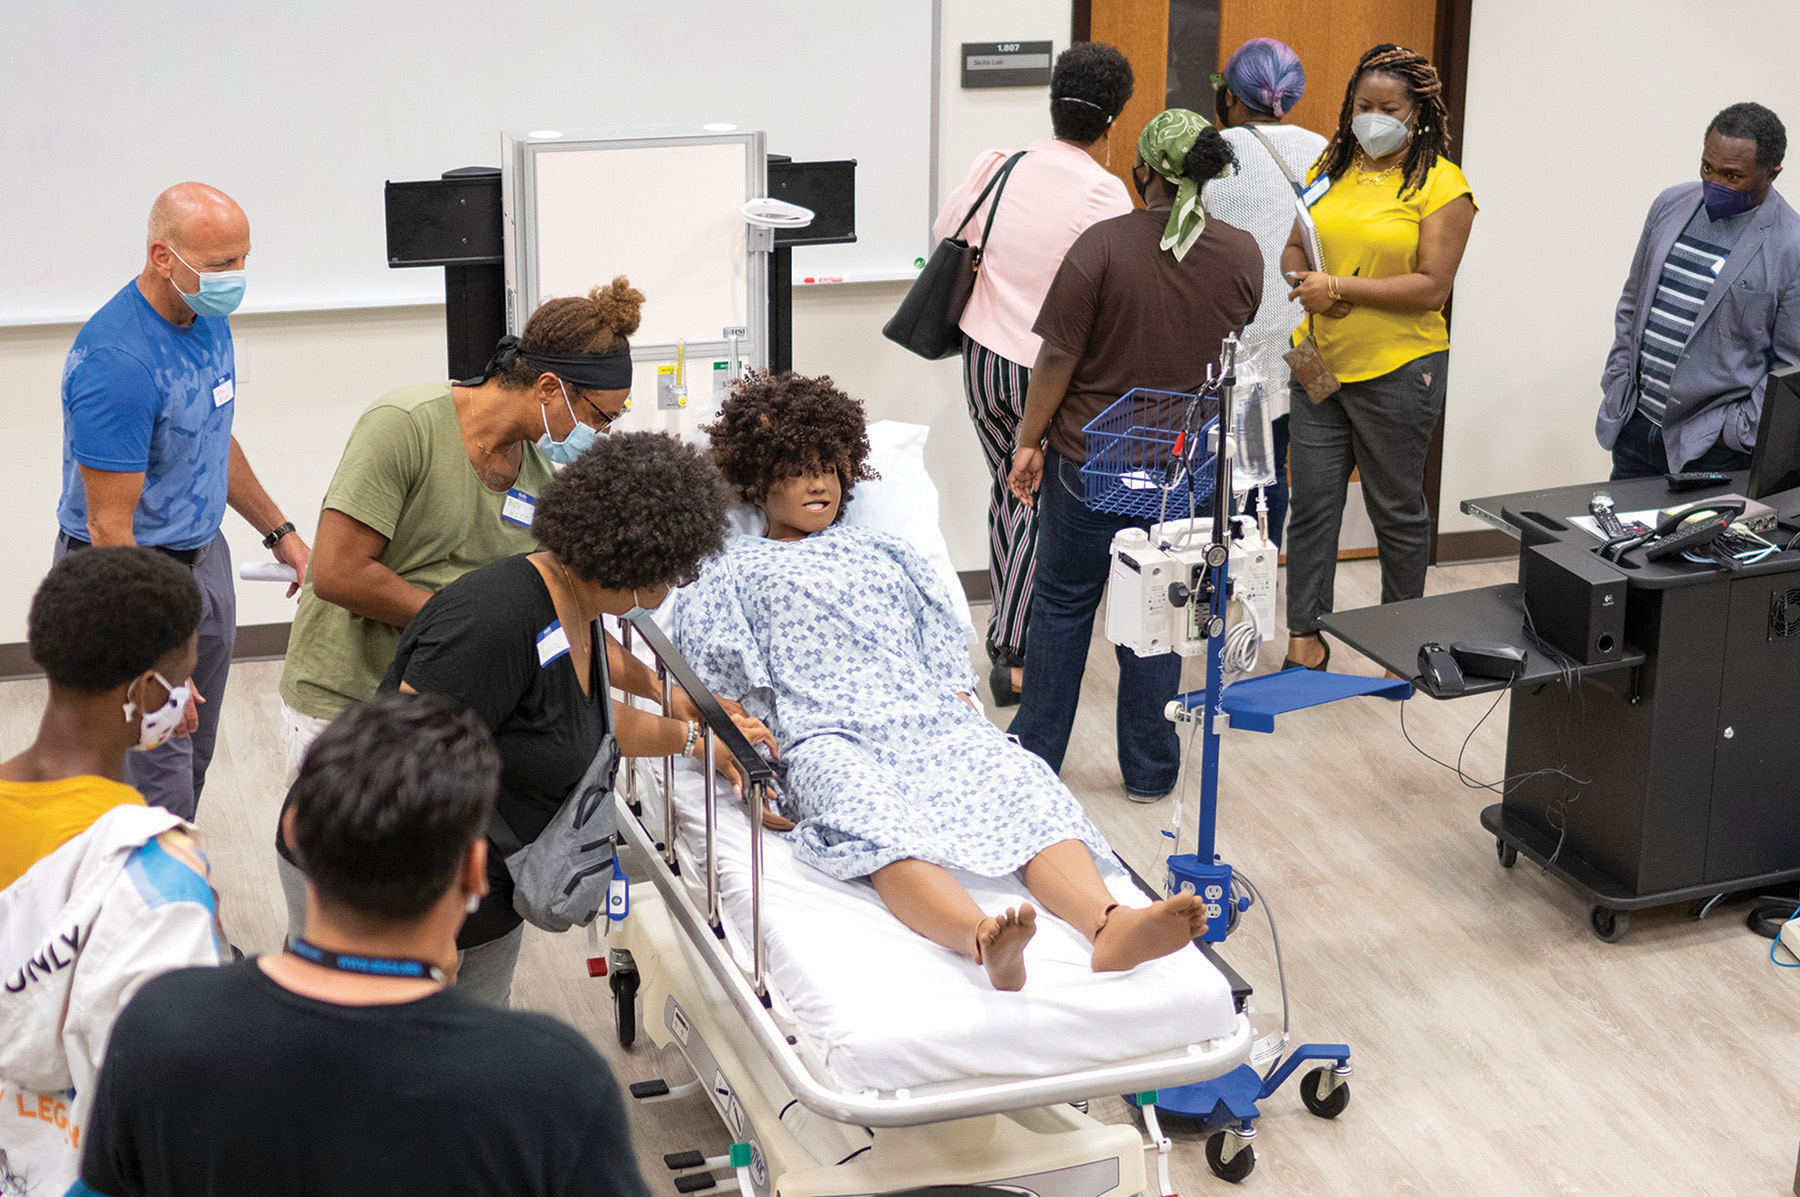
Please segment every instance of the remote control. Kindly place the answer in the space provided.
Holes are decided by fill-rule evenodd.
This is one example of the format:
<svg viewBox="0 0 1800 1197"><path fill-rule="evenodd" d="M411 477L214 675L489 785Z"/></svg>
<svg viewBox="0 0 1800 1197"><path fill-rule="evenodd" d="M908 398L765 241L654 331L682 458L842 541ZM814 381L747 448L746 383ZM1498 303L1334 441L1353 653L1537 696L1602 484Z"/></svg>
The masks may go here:
<svg viewBox="0 0 1800 1197"><path fill-rule="evenodd" d="M1683 527L1668 535L1648 542L1643 546L1645 559L1649 561L1660 560L1709 543L1723 534L1729 525L1729 518L1714 516Z"/></svg>
<svg viewBox="0 0 1800 1197"><path fill-rule="evenodd" d="M1726 485L1730 480L1729 475L1724 473L1700 471L1671 473L1666 476L1668 489L1673 492L1679 492Z"/></svg>
<svg viewBox="0 0 1800 1197"><path fill-rule="evenodd" d="M1626 531L1616 515L1612 498L1607 492L1595 492L1589 504L1589 511L1606 538L1613 539L1626 535Z"/></svg>

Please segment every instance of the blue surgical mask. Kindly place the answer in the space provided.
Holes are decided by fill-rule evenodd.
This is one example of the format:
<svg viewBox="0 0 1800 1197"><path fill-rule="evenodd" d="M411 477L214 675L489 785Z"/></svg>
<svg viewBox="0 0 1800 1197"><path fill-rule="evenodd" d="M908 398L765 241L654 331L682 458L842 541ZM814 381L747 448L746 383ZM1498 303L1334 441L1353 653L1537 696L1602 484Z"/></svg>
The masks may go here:
<svg viewBox="0 0 1800 1197"><path fill-rule="evenodd" d="M1351 121L1351 130L1366 155L1373 159L1379 159L1403 147L1410 137L1410 131L1405 123L1386 113L1364 112L1354 116Z"/></svg>
<svg viewBox="0 0 1800 1197"><path fill-rule="evenodd" d="M1740 215L1758 205L1750 191L1736 189L1711 181L1703 180L1704 201L1709 220L1716 222Z"/></svg>
<svg viewBox="0 0 1800 1197"><path fill-rule="evenodd" d="M558 378L573 424L571 432L561 441L552 439L547 420L547 411L542 413L546 432L537 442L538 447L553 464L567 464L572 462L594 444L599 434L596 430L576 418L566 385Z"/></svg>
<svg viewBox="0 0 1800 1197"><path fill-rule="evenodd" d="M191 309L201 316L221 317L230 315L240 305L246 289L246 271L242 269L228 271L202 272L191 266L170 246L170 252L198 276L199 288L196 294L183 293L177 284L176 290Z"/></svg>

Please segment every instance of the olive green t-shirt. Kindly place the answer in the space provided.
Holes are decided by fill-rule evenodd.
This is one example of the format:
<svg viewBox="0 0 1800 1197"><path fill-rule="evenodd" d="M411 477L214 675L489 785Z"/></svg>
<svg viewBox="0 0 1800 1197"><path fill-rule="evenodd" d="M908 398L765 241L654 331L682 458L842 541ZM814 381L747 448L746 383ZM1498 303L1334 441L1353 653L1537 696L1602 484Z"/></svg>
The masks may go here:
<svg viewBox="0 0 1800 1197"><path fill-rule="evenodd" d="M538 547L529 530L532 508L482 484L468 458L449 383L398 388L376 400L359 418L322 503L381 533L389 541L378 560L408 582L434 592L474 569ZM293 624L280 687L281 700L297 711L318 718L335 718L350 703L372 697L394 658L402 629L354 614L315 595L309 571ZM535 445L527 443L513 491L533 502L553 475L551 466Z"/></svg>

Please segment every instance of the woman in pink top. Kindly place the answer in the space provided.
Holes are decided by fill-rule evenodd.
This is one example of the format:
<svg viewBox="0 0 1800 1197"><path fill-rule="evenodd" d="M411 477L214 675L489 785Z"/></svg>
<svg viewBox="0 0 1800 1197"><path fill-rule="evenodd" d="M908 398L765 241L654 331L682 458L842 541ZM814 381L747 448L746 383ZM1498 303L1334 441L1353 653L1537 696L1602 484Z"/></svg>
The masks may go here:
<svg viewBox="0 0 1800 1197"><path fill-rule="evenodd" d="M1133 207L1122 182L1107 171L1112 123L1133 92L1133 73L1123 54L1109 45L1077 42L1058 57L1053 70L1049 99L1054 137L1032 141L1005 184L975 287L960 323L964 336L964 381L970 412L993 479L988 520L993 608L985 640L993 668L989 680L997 706L1016 705L1027 638L1036 530L1033 509L1014 498L1006 483L1030 373L1041 343L1031 329L1063 257L1078 235L1096 222L1126 213ZM932 231L938 240L953 233L1009 151L993 150L979 155L965 181L944 200ZM985 211L964 232L978 239Z"/></svg>

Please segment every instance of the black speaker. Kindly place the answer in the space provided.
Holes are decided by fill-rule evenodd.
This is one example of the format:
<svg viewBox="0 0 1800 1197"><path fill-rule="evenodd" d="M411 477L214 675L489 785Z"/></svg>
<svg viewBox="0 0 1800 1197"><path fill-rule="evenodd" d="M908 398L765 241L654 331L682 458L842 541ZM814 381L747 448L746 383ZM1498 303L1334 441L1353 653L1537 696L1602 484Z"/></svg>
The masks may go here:
<svg viewBox="0 0 1800 1197"><path fill-rule="evenodd" d="M1521 569L1525 608L1537 637L1581 665L1618 660L1623 652L1627 586L1625 574L1581 544L1557 541L1523 547Z"/></svg>

